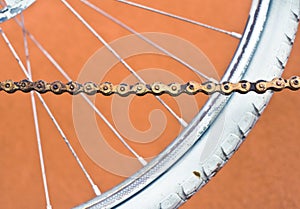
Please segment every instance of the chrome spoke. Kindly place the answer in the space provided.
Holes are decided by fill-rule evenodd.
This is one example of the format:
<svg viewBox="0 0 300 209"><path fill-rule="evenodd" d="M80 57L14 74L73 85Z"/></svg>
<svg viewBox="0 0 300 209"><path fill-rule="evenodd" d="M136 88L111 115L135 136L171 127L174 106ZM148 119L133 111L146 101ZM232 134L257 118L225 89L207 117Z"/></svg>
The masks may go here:
<svg viewBox="0 0 300 209"><path fill-rule="evenodd" d="M105 116L102 113L88 97L88 96L84 94L80 94L83 98L94 111L105 123L128 150L137 158L140 163L144 166L147 164L147 161L136 152L126 141L118 132ZM64 76L66 80L71 81L73 80L71 78L65 71L49 53L36 39L33 35L26 30L26 33L28 36L39 49L45 56L61 74ZM17 23L20 25L19 21Z"/></svg>
<svg viewBox="0 0 300 209"><path fill-rule="evenodd" d="M92 179L83 165L75 151L71 145L68 139L64 133L56 119L50 109L41 95L35 92L44 108L53 122L58 131L74 157L90 184L93 190L96 195L100 195L101 193L97 185L95 185ZM26 69L12 45L5 34L2 31L2 35L14 56L18 62L18 63L26 77L30 80L32 80L30 67L28 71ZM45 171L43 158L42 153L43 152L39 151L40 155L41 162L42 166L43 179L46 196L47 205L47 209L51 207L50 203L48 190L46 182L46 175ZM38 127L38 119L36 111L35 99L33 93L32 91L31 96L34 105L33 108L34 112L35 126ZM30 62L27 58L29 58L29 53L28 49L25 48L26 57L27 61L27 66L30 66ZM17 22L22 26L24 33L25 31L27 35L27 30L23 26L22 22ZM41 143L39 141L39 150L42 150L41 149ZM24 38L24 44L26 47L27 43L25 41L25 36ZM38 130L37 135L40 139L40 135Z"/></svg>
<svg viewBox="0 0 300 209"><path fill-rule="evenodd" d="M64 5L75 15L78 20L84 24L84 25L108 50L118 59L120 63L122 63L131 74L138 79L138 81L144 84L146 83L134 70L117 52L117 51L113 49L103 37L98 33L96 31L77 11L66 1L65 0L61 0ZM158 101L172 114L183 127L185 127L188 125L186 121L175 113L163 100L159 98Z"/></svg>
<svg viewBox="0 0 300 209"><path fill-rule="evenodd" d="M94 192L97 196L101 195L101 192L97 185L95 184L90 176L82 163L79 158L75 151L71 145L68 139L63 131L60 126L53 114L46 103L41 95L37 93L37 95L49 116L53 122L55 126L59 132L61 136L67 145L72 154L79 165L85 176L89 182Z"/></svg>
<svg viewBox="0 0 300 209"><path fill-rule="evenodd" d="M193 20L173 14L160 10L150 7L144 5L129 1L125 0L114 0L131 6L146 10L162 15L166 16L182 21L189 23L206 28L212 30L228 35L238 39L241 39L242 35L236 32L232 32L219 28L206 24Z"/></svg>
<svg viewBox="0 0 300 209"><path fill-rule="evenodd" d="M43 98L40 94L36 93L38 97L44 108L48 114L67 146L70 151L87 179L88 180L96 195L100 195L102 193L101 192L97 185L95 185L95 184L90 176L82 163L79 158L62 129L47 104ZM29 52L27 38L27 31L24 24L24 19L22 14L21 16L21 25L23 33L24 44L25 48L26 61L27 65L28 73L30 77L30 80L32 80L31 69L30 61L29 56Z"/></svg>
<svg viewBox="0 0 300 209"><path fill-rule="evenodd" d="M30 93L31 97L31 101L33 113L34 122L35 130L37 141L39 158L40 162L42 177L46 202L46 207L47 209L51 209L52 207L50 201L49 192L48 188L46 172L43 152L41 139L40 135L40 131L38 117L35 98L33 92ZM29 68L28 71L27 71L20 58L6 35L2 29L0 27L1 34L5 42L9 48L12 53L14 57L17 61L22 70L29 80L32 80ZM25 47L25 51L28 52L28 48L26 49ZM23 24L23 23L24 22L20 23ZM27 54L26 57L28 57ZM26 62L29 63L29 61Z"/></svg>
<svg viewBox="0 0 300 209"><path fill-rule="evenodd" d="M81 0L82 2L102 15L106 17L117 24L121 27L125 29L135 35L139 37L139 38L168 56L175 60L203 78L209 81L214 81L212 82L219 83L215 79L207 76L194 67L189 64L185 61L173 54L169 51L138 32L121 21L114 17L109 14L100 8L93 4L87 0Z"/></svg>
<svg viewBox="0 0 300 209"><path fill-rule="evenodd" d="M23 40L25 53L26 59L26 66L29 76L30 74L30 78L32 77L31 74L32 73L31 70L30 56L29 52L28 43L27 37L25 29L25 24L24 17L23 13L20 14L21 20L22 32L23 36Z"/></svg>

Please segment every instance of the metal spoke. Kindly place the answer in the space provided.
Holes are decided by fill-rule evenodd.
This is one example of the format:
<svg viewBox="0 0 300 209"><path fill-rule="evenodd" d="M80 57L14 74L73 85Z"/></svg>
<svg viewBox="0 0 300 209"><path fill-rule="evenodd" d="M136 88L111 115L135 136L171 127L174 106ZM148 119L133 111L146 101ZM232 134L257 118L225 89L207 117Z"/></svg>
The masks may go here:
<svg viewBox="0 0 300 209"><path fill-rule="evenodd" d="M33 112L34 123L35 127L37 140L39 156L41 166L43 183L45 192L46 201L47 209L51 209L52 207L50 201L49 193L48 188L46 174L44 162L43 152L42 147L40 133L38 116L36 106L36 101L33 92L30 92L32 108ZM24 29L22 29L23 34L24 50L25 50L26 62L27 71L28 75L27 74L28 79L32 81L31 67L29 55L29 51L27 38ZM12 47L12 44L10 49L14 51L14 55L17 60L20 60L19 64L21 68L25 73L26 71L25 67L22 63L19 57L15 51ZM21 22L22 28L25 28L24 17L22 12L21 14ZM7 41L9 42L8 38Z"/></svg>
<svg viewBox="0 0 300 209"><path fill-rule="evenodd" d="M31 68L30 57L29 53L28 42L25 29L25 24L24 17L23 13L20 14L21 20L22 29L23 39L24 47L26 59L26 65L28 73L30 76L31 79L32 77L31 73Z"/></svg>
<svg viewBox="0 0 300 209"><path fill-rule="evenodd" d="M117 137L130 152L137 158L140 163L144 166L147 164L147 161L142 157L134 150L118 132L114 127L95 105L91 101L85 94L80 94L83 98L88 104L95 112L105 123ZM26 33L28 36L39 49L45 56L54 66L68 81L72 81L71 77L65 72L65 71L49 53L36 39L33 35L26 30ZM16 22L20 25L19 21Z"/></svg>
<svg viewBox="0 0 300 209"><path fill-rule="evenodd" d="M36 95L37 95L40 101L41 102L52 121L59 132L64 141L68 147L70 151L79 165L84 174L92 187L96 195L100 195L102 193L101 192L97 185L95 185L92 179L83 165L75 151L71 145L68 139L54 116L46 103L41 95L37 93ZM24 23L24 18L22 14L21 16L21 25L23 33L24 44L25 50L26 60L28 72L30 79L32 79L31 70L31 68L29 56L29 51L28 46L26 29Z"/></svg>
<svg viewBox="0 0 300 209"><path fill-rule="evenodd" d="M39 99L41 103L50 117L54 124L57 129L74 157L90 184L96 195L100 195L101 193L97 185L96 186L85 168L79 158L60 126L50 109L41 95L35 92ZM25 75L26 76L27 76L29 80L32 80L31 73L30 69L27 71L25 67L21 61L18 55L8 39L6 35L2 31L2 35L4 38L11 51L18 62L18 63ZM46 193L47 209L51 208L48 191L46 182L45 169L41 169L43 170L44 181ZM36 112L36 105L33 106L34 112L35 124L37 128L38 126L38 118ZM29 58L29 53L28 49L25 48L25 49L26 57ZM27 33L26 29L24 28L22 23L18 22L22 25L23 31ZM35 105L35 102L34 96L32 93L32 99ZM26 46L27 44L27 40L25 43L25 36L24 39L24 45ZM26 61L29 65L26 66L30 66L30 62L30 61ZM38 137L40 136L39 132L37 133ZM44 168L44 162L43 164L42 162L43 166ZM39 146L40 148L40 144L39 142Z"/></svg>
<svg viewBox="0 0 300 209"><path fill-rule="evenodd" d="M60 126L53 114L44 100L41 95L37 93L37 95L45 109L51 119L59 132L63 139L67 145L72 154L79 165L84 174L92 187L92 188L97 196L101 195L101 192L97 185L94 183L92 179L88 173L77 155L75 151L71 145L68 139L63 131Z"/></svg>
<svg viewBox="0 0 300 209"><path fill-rule="evenodd" d="M106 17L117 24L121 27L125 29L135 35L139 37L139 38L168 56L175 60L189 69L203 78L207 79L206 80L218 83L215 79L207 76L186 62L170 52L166 49L154 42L145 36L141 34L132 28L127 25L116 18L112 16L100 8L93 4L87 0L81 0L82 2L102 15Z"/></svg>
<svg viewBox="0 0 300 209"><path fill-rule="evenodd" d="M225 34L231 36L235 38L240 39L242 38L242 35L236 32L232 32L222 29L206 24L193 20L183 17L173 14L160 10L150 7L144 5L129 1L125 0L116 0L116 1L132 6L146 10L162 15L166 16L182 21L193 24L209 29Z"/></svg>
<svg viewBox="0 0 300 209"><path fill-rule="evenodd" d="M44 190L46 201L46 205L47 209L51 209L52 207L50 201L49 192L48 188L47 181L45 166L44 161L43 152L40 134L39 124L35 98L33 92L31 92L31 101L33 113L34 122L36 135L38 148L41 170L43 182ZM3 30L0 28L1 35L8 46L14 57L17 61L19 65L29 80L33 80L31 78L30 69L27 73L27 71L21 60ZM23 24L23 23L24 22L20 23ZM24 43L25 45L25 40Z"/></svg>
<svg viewBox="0 0 300 209"><path fill-rule="evenodd" d="M129 70L132 75L138 79L141 83L145 84L145 82L133 69L116 51L117 50L114 50L102 36L96 32L94 28L77 12L67 1L63 0L61 0L64 5L77 17L79 21L83 23L85 27L87 27L90 32L110 51L119 61L121 63L125 66L127 70ZM161 104L172 114L183 127L187 127L188 123L182 118L175 113L161 98L157 97L156 97Z"/></svg>

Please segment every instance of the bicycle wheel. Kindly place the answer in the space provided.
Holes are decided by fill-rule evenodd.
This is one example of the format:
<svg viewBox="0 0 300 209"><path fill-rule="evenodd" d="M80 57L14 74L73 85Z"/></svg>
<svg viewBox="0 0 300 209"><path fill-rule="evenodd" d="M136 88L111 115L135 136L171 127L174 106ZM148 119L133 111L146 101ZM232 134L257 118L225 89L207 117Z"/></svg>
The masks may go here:
<svg viewBox="0 0 300 209"><path fill-rule="evenodd" d="M143 205L149 208L173 208L177 207L204 185L224 164L238 147L255 123L271 96L270 92L263 95L252 94L247 96L235 95L228 97L218 95L211 98L203 109L190 124L168 148L135 175L110 191L80 206L100 208L110 207L139 208ZM240 79L256 80L261 78L268 79L280 75L287 59L296 30L299 14L299 5L297 1L282 2L264 1L253 2L249 21L237 52L224 76L222 81L236 81ZM215 136L211 133L217 133L224 118L226 114L226 124L219 139L218 144L205 158L194 161L189 159L197 159L197 153L204 148L209 136ZM262 58L262 54L271 54L266 58ZM260 69L268 70L260 72ZM243 107L239 104L243 101ZM160 193L155 192L159 189Z"/></svg>

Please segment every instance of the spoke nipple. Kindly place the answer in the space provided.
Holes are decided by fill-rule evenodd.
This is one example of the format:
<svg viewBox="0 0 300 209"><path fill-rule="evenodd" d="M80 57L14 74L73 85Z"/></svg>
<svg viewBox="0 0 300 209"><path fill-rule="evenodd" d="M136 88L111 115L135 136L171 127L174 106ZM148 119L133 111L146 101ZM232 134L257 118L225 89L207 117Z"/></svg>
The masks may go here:
<svg viewBox="0 0 300 209"><path fill-rule="evenodd" d="M100 196L101 194L101 192L97 185L93 184L95 185L92 186L94 191L97 196Z"/></svg>
<svg viewBox="0 0 300 209"><path fill-rule="evenodd" d="M231 32L231 36L235 37L233 38L241 39L242 37L242 35L236 32Z"/></svg>
<svg viewBox="0 0 300 209"><path fill-rule="evenodd" d="M146 166L148 164L146 160L143 158L139 156L138 159L140 163L144 166Z"/></svg>

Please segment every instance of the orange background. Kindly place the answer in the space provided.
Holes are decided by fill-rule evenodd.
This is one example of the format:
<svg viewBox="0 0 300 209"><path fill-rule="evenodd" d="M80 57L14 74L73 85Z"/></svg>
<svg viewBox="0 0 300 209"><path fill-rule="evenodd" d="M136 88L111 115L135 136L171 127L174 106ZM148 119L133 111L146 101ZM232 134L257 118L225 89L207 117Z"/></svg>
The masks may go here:
<svg viewBox="0 0 300 209"><path fill-rule="evenodd" d="M300 130L298 125L300 98L297 92L284 91L276 94L258 123L238 152L209 184L186 203L182 208L261 208L300 208L299 191L299 139ZM45 208L45 203L41 178L29 96L19 93L8 95L0 93L1 128L0 137L0 205L4 208ZM26 26L75 80L87 59L102 46L69 12L59 1L40 0L25 13ZM91 1L141 32L161 32L173 34L190 41L206 54L220 74L224 71L239 41L223 35L187 24L181 24L177 21L171 21L167 18L127 7L116 2L108 0L98 1ZM38 110L51 200L54 208L69 208L92 198L93 193L86 180L40 104L38 104ZM146 4L170 11L177 14L230 30L242 32L250 5L250 1L227 0L209 1L188 0L182 6L182 0L165 1L154 0ZM97 185L104 191L112 187L124 179L118 176L111 176L110 173L99 167L87 156L76 138L73 125L71 104L72 99L69 95L57 96L46 94L45 98L58 120L63 121L62 126L75 149ZM69 1L109 42L129 34L125 31L77 1ZM33 78L50 81L63 79L30 41ZM138 151L150 156L159 152L176 136L179 126L171 116L167 115L169 127L160 139L146 148L139 144L131 143ZM25 78L2 40L0 49L1 65L0 80L10 79L19 80ZM164 67L179 73L175 69L185 70L180 65L164 57L146 57L147 62L129 58L129 63L137 70L147 67ZM13 20L2 25L5 31L24 60L22 34ZM300 38L296 42L284 76L300 75ZM131 110L133 123L141 130L149 128L149 123L142 123L150 111L145 107ZM113 136L100 120L99 124L113 147L122 153L129 154ZM129 74L118 64L106 78L116 83ZM147 101L150 107L159 108L155 99L148 97L135 99L135 105L139 107ZM110 120L110 100L99 96L99 105ZM167 96L163 98L178 112L177 105ZM182 78L187 81L194 78L194 74L186 73ZM203 103L203 96L197 96L198 103Z"/></svg>

